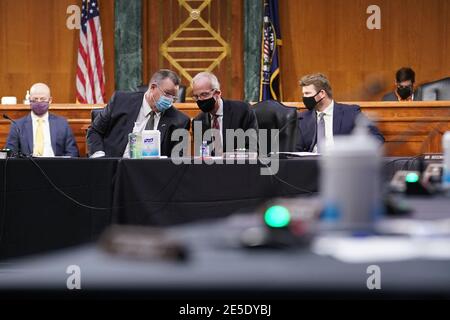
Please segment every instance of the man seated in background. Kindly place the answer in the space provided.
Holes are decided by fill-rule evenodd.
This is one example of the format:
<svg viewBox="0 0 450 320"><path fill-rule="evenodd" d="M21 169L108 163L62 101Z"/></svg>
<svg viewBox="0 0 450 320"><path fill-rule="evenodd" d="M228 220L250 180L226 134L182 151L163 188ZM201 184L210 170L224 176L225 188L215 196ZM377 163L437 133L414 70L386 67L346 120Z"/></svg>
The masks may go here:
<svg viewBox="0 0 450 320"><path fill-rule="evenodd" d="M308 110L300 113L298 122L299 132L297 147L297 151L302 152L310 152L321 153L329 146L334 144L334 136L339 135L347 135L351 133L355 127L358 116L363 116L359 105L347 105L335 102L333 99L332 89L329 80L321 73L304 76L300 81L300 85L303 93L303 103ZM384 137L374 125L370 124L368 128L370 132L381 144L384 143Z"/></svg>
<svg viewBox="0 0 450 320"><path fill-rule="evenodd" d="M87 143L90 157L129 157L129 150L128 135L133 132L139 133L145 130L159 130L161 134L161 155L170 157L173 148L179 141L171 141L172 132L178 129L190 129L190 118L175 108L173 104L176 100L181 80L177 74L170 70L163 69L153 74L147 92L115 92L108 104L94 120L87 133Z"/></svg>
<svg viewBox="0 0 450 320"><path fill-rule="evenodd" d="M396 76L395 83L396 87L395 91L389 93L382 97L382 101L420 101L421 99L415 90L415 72L410 68L405 67L400 69L396 72Z"/></svg>
<svg viewBox="0 0 450 320"><path fill-rule="evenodd" d="M220 84L217 78L214 74L207 72L201 72L192 79L193 99L201 111L194 120L194 137L199 134L203 137L204 132L209 129L216 129L219 133L217 137L213 136L213 148L215 152L214 156L220 156L224 152L231 152L239 146L233 145L233 149L227 150L226 130L231 129L235 130L240 129L244 131L251 129L257 130L257 123L255 114L250 108L248 103L241 101L224 100L221 95ZM195 122L201 122L201 133L195 131L196 129ZM252 135L253 139L257 139L257 135ZM199 146L195 146L196 153ZM247 142L246 147L251 144Z"/></svg>
<svg viewBox="0 0 450 320"><path fill-rule="evenodd" d="M45 83L36 83L30 89L30 106L31 110L30 114L12 123L7 140L6 148L10 149L15 153L20 153L27 155L46 157L63 156L78 157L79 153L73 133L65 118L51 114L48 110L52 100L50 89Z"/></svg>

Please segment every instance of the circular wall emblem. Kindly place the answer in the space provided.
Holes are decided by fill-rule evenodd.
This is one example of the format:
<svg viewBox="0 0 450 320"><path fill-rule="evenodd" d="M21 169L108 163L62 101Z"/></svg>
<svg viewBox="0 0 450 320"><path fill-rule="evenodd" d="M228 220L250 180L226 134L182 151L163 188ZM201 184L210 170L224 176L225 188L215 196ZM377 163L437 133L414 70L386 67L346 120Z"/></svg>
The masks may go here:
<svg viewBox="0 0 450 320"><path fill-rule="evenodd" d="M200 15L200 11L196 10L192 10L190 13L190 17L195 20L199 19Z"/></svg>

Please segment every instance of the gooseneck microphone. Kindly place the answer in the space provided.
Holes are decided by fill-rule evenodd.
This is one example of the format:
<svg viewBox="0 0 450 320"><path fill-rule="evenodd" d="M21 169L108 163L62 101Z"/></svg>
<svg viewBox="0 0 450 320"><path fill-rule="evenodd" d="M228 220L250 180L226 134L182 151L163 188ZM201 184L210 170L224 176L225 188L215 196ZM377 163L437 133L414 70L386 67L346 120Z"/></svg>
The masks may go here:
<svg viewBox="0 0 450 320"><path fill-rule="evenodd" d="M6 119L15 124L17 124L16 121L11 118L6 114L4 114L2 115L4 119Z"/></svg>
<svg viewBox="0 0 450 320"><path fill-rule="evenodd" d="M6 114L2 114L3 118L8 120L13 124L17 134L17 150L14 150L14 155L19 158L28 158L29 156L22 153L21 150L20 142L21 134L20 128L18 126L16 121L11 118Z"/></svg>

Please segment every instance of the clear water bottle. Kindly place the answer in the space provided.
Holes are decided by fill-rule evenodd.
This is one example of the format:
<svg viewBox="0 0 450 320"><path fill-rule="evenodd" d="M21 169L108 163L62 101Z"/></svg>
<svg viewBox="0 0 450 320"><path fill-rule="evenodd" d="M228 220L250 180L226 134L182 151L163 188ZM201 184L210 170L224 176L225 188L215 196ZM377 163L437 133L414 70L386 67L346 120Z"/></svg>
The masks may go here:
<svg viewBox="0 0 450 320"><path fill-rule="evenodd" d="M203 157L209 157L210 155L209 149L209 145L208 145L207 141L202 141L202 143L200 147L200 156Z"/></svg>
<svg viewBox="0 0 450 320"><path fill-rule="evenodd" d="M142 137L140 133L136 133L132 132L134 133L129 133L128 137L129 141L129 150L130 154L129 155L131 159L141 159L142 157Z"/></svg>

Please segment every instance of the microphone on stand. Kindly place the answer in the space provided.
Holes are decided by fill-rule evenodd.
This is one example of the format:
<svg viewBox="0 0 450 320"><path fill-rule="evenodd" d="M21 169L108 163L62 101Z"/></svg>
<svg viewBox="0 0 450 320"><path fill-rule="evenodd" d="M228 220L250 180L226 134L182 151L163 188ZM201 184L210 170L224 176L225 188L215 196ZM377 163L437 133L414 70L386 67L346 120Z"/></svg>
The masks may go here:
<svg viewBox="0 0 450 320"><path fill-rule="evenodd" d="M18 126L16 121L11 118L6 114L2 114L3 118L9 121L13 124L16 131L18 137L18 141L17 150L14 154L13 152L13 156L20 158L28 158L29 156L30 155L26 155L21 152L20 142L21 132L19 127Z"/></svg>

